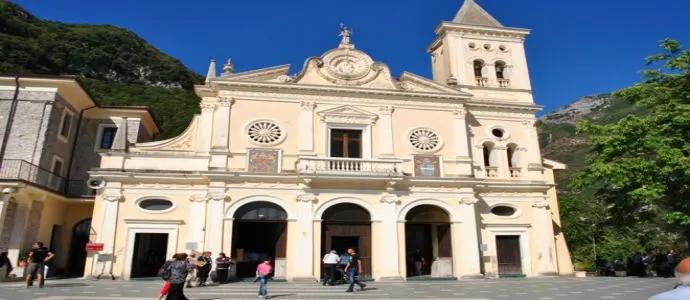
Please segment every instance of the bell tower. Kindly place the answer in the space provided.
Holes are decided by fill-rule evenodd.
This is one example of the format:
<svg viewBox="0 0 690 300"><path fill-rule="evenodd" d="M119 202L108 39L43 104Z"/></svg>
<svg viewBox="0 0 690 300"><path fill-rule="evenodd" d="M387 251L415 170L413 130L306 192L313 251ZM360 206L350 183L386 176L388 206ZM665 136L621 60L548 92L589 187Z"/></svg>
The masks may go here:
<svg viewBox="0 0 690 300"><path fill-rule="evenodd" d="M524 41L530 30L518 28L505 27L478 4L473 0L465 0L452 22L443 22L435 28L436 38L427 50L431 55L432 62L433 80L442 84L456 85L462 89L475 90L531 90L524 45Z"/></svg>

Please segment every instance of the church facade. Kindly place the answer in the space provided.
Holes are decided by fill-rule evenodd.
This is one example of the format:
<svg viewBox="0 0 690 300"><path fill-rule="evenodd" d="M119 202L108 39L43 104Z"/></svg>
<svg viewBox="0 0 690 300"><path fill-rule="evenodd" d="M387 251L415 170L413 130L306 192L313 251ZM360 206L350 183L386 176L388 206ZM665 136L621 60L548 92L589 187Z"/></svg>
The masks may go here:
<svg viewBox="0 0 690 300"><path fill-rule="evenodd" d="M308 60L298 74L288 74L288 65L237 73L229 60L218 76L212 60L205 84L196 87L201 109L184 133L174 139L134 144L117 137L111 151L102 154L101 166L91 171L92 180L100 180L93 210L93 243L103 243L103 251L88 253L85 276L108 274L124 278L147 277L155 272L159 264L176 252L199 251L224 252L236 262L236 277L251 277L257 262L268 257L274 259L276 278L313 280L321 277L321 259L327 251L355 248L364 260L363 276L378 280L395 280L423 276L454 279L507 276L534 276L571 274L572 265L560 224L553 172L566 166L541 157L534 115L541 109L533 100L523 42L530 30L505 27L473 1L466 1L452 22L443 22L436 28L437 38L429 47L434 79L405 72L394 78L388 68L354 46L349 28L342 27L340 45ZM127 123L122 123L117 134L127 135ZM419 269L413 261L423 256L425 264Z"/></svg>

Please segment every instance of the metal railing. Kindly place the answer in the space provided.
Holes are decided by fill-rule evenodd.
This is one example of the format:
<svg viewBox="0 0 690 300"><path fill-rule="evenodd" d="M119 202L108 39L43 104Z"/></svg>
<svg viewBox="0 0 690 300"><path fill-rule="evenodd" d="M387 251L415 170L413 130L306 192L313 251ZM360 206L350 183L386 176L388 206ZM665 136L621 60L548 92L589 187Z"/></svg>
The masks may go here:
<svg viewBox="0 0 690 300"><path fill-rule="evenodd" d="M55 192L62 193L66 182L64 178L33 164L23 160L13 159L3 159L0 168L0 180L17 180L26 182Z"/></svg>
<svg viewBox="0 0 690 300"><path fill-rule="evenodd" d="M95 197L95 190L88 187L88 180L68 180L67 185L66 195L71 198L91 198Z"/></svg>

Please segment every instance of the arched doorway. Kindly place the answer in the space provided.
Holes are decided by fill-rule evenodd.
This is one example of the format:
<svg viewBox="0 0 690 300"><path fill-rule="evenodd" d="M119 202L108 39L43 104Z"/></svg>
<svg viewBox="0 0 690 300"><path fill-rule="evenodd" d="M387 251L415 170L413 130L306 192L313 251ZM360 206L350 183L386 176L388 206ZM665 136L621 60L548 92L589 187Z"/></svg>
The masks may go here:
<svg viewBox="0 0 690 300"><path fill-rule="evenodd" d="M91 218L87 218L79 222L73 227L67 269L70 275L83 275L87 256L86 245L90 240L91 230Z"/></svg>
<svg viewBox="0 0 690 300"><path fill-rule="evenodd" d="M372 273L371 254L371 217L368 211L359 205L350 203L343 203L332 206L323 212L322 219L321 255L331 250L336 250L340 256L346 252L348 248L354 248L361 257L363 268L361 276L362 279L371 278ZM325 271L322 268L321 275Z"/></svg>
<svg viewBox="0 0 690 300"><path fill-rule="evenodd" d="M450 222L450 218L447 212L439 207L432 205L419 205L409 210L406 215L405 232L407 277L425 276L438 277L452 277L452 256Z"/></svg>
<svg viewBox="0 0 690 300"><path fill-rule="evenodd" d="M274 274L278 277L284 273L284 264L286 255L287 237L287 213L283 208L276 204L264 201L259 201L246 204L237 209L233 216L232 245L231 256L237 260L237 278L254 278L257 265L268 257L272 258L275 266Z"/></svg>

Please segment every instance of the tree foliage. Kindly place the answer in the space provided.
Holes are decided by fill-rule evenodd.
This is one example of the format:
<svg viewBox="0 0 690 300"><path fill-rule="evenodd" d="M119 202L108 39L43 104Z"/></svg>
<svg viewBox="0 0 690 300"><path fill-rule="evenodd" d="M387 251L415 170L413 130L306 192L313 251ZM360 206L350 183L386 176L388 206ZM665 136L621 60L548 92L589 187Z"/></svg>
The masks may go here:
<svg viewBox="0 0 690 300"><path fill-rule="evenodd" d="M657 68L643 71L644 81L614 93L614 97L619 97L645 109L645 115L629 115L614 123L603 125L585 121L578 126L578 132L589 135L591 151L587 167L574 179L573 186L581 190L594 188L593 200L604 205L613 218L609 222L618 228L637 227L641 224L653 224L666 227L670 230L679 230L686 238L690 236L690 50L684 50L679 42L666 39L659 44L663 51L647 58L648 65ZM658 220L663 220L666 224L659 224Z"/></svg>

